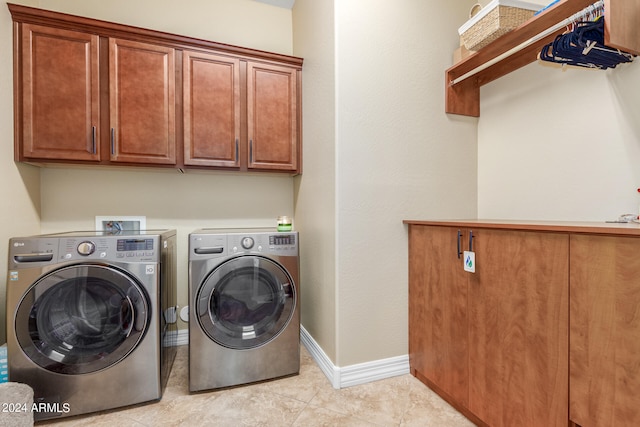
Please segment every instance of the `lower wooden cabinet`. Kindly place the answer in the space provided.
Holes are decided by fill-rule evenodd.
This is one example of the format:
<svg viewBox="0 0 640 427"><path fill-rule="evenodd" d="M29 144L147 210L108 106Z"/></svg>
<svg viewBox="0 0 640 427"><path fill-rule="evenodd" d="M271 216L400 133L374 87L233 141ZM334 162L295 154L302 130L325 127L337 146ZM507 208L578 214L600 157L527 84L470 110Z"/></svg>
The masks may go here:
<svg viewBox="0 0 640 427"><path fill-rule="evenodd" d="M583 427L600 426L632 427L640 425L640 258L640 238L634 237L571 235L570 338L570 420Z"/></svg>
<svg viewBox="0 0 640 427"><path fill-rule="evenodd" d="M409 346L411 371L476 423L494 426L566 426L568 409L568 253L569 237L565 234L484 229L411 225L409 232ZM470 245L475 253L476 273L464 272L464 252Z"/></svg>
<svg viewBox="0 0 640 427"><path fill-rule="evenodd" d="M462 261L457 258L457 229L445 227L411 226L409 237L409 347L410 367L413 374L427 381L449 400L468 408L469 394L468 303L468 282L466 274L462 268Z"/></svg>
<svg viewBox="0 0 640 427"><path fill-rule="evenodd" d="M409 226L409 348L411 372L477 424L495 426L531 426L634 427L640 425L640 258L640 225L609 226L600 224L502 224L475 222L408 222ZM464 252L471 246L475 254L475 274L463 271Z"/></svg>
<svg viewBox="0 0 640 427"><path fill-rule="evenodd" d="M568 406L568 285L568 235L555 233L480 229L474 231L474 249L476 253L476 273L469 273L468 309L469 343L469 410L490 426L566 426Z"/></svg>

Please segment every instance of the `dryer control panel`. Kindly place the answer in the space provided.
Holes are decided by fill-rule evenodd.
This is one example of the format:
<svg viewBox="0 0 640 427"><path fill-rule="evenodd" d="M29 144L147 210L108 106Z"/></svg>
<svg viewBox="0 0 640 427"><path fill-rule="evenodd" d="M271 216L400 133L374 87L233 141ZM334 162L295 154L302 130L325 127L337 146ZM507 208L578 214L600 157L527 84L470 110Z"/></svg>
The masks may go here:
<svg viewBox="0 0 640 427"><path fill-rule="evenodd" d="M282 256L298 256L297 233L283 233L279 232L275 233L237 234L229 234L227 241L229 250L231 254L243 252L260 253Z"/></svg>
<svg viewBox="0 0 640 427"><path fill-rule="evenodd" d="M189 256L190 260L207 259L247 253L283 256L298 256L298 232L248 232L236 231L227 233L221 232L213 232L206 230L190 234L190 251Z"/></svg>
<svg viewBox="0 0 640 427"><path fill-rule="evenodd" d="M272 246L295 246L296 242L295 235L291 234L285 234L283 235L279 234L269 235L269 244Z"/></svg>

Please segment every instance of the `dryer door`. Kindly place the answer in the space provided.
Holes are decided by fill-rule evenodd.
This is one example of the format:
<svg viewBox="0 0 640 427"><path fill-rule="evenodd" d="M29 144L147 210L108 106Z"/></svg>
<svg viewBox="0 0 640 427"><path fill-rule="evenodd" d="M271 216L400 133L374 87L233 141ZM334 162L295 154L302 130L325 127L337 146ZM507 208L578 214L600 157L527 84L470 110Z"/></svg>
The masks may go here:
<svg viewBox="0 0 640 427"><path fill-rule="evenodd" d="M196 314L200 325L208 336L217 343L228 348L237 349L248 349L260 346L274 339L289 323L293 315L296 303L295 292L295 284L284 268L270 259L258 256L241 256L227 261L219 266L209 274L202 284L196 297Z"/></svg>
<svg viewBox="0 0 640 427"><path fill-rule="evenodd" d="M37 281L22 298L16 312L15 326L17 339L22 349L29 358L44 369L63 374L82 374L101 370L117 363L129 354L143 337L149 323L150 314L148 297L142 287L133 277L114 267L105 265L80 264L62 268L48 273Z"/></svg>

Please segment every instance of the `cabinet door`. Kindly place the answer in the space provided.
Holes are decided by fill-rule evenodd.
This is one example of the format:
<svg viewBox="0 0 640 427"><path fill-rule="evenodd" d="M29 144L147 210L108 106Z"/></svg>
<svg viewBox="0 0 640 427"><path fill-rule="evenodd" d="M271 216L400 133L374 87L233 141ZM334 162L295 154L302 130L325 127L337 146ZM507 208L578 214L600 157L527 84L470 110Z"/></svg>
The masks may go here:
<svg viewBox="0 0 640 427"><path fill-rule="evenodd" d="M184 104L184 165L193 165L223 167L239 167L240 109L240 61L236 58L197 52L183 51Z"/></svg>
<svg viewBox="0 0 640 427"><path fill-rule="evenodd" d="M22 138L18 156L19 160L30 159L46 159L96 161L100 160L98 143L100 118L99 85L99 37L85 33L22 23L21 54L22 58L21 81L22 94L21 107L16 108L16 117L22 117ZM16 98L16 106L21 103Z"/></svg>
<svg viewBox="0 0 640 427"><path fill-rule="evenodd" d="M468 360L467 279L463 270L463 263L457 254L457 229L448 227L411 225L409 237L409 347L410 367L413 374L421 380L426 379L429 386L435 389L450 401L466 407L468 403Z"/></svg>
<svg viewBox="0 0 640 427"><path fill-rule="evenodd" d="M476 274L469 274L469 364L470 384L469 409L490 426L566 426L568 409L568 266L569 239L567 234L475 229L473 242L476 255Z"/></svg>
<svg viewBox="0 0 640 427"><path fill-rule="evenodd" d="M571 235L570 322L570 420L582 426L614 426L619 427L640 425L640 407L637 400L640 395L640 258L637 254L640 250L640 239L629 237Z"/></svg>
<svg viewBox="0 0 640 427"><path fill-rule="evenodd" d="M113 38L109 40L109 55L110 123L111 161L154 164L176 164L175 133L175 53L173 48Z"/></svg>
<svg viewBox="0 0 640 427"><path fill-rule="evenodd" d="M298 115L297 70L293 68L249 62L247 66L247 107L249 150L248 169L266 169L292 171L298 170Z"/></svg>

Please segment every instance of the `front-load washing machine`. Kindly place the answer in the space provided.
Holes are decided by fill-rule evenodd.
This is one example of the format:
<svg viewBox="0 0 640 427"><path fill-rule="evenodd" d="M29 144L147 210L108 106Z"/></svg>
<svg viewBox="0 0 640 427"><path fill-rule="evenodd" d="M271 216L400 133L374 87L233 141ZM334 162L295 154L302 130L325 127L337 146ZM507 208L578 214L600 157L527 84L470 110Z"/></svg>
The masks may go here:
<svg viewBox="0 0 640 427"><path fill-rule="evenodd" d="M177 351L171 336L177 337L175 320L176 300L176 231L153 231L124 231L114 234L103 232L76 232L10 239L7 288L7 336L9 380L29 384L34 390L34 419L39 420L87 413L160 399Z"/></svg>
<svg viewBox="0 0 640 427"><path fill-rule="evenodd" d="M274 230L229 230L201 229L189 235L189 387L192 392L250 383L299 373L300 364L299 275L298 232L278 232Z"/></svg>

